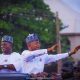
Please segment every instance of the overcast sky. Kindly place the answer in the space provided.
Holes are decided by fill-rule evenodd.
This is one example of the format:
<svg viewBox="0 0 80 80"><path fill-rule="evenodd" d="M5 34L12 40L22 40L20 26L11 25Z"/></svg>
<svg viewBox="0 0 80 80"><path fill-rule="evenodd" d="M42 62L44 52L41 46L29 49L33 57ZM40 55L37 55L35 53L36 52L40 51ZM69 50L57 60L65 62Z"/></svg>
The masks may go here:
<svg viewBox="0 0 80 80"><path fill-rule="evenodd" d="M61 0L71 7L76 11L80 12L80 0Z"/></svg>

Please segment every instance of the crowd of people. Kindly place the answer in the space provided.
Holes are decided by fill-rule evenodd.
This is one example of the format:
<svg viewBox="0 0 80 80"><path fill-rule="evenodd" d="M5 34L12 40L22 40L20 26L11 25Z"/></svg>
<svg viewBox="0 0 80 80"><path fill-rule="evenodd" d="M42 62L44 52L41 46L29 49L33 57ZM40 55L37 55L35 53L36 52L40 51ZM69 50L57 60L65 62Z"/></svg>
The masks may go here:
<svg viewBox="0 0 80 80"><path fill-rule="evenodd" d="M39 49L41 48L41 44L37 34L30 34L26 37L25 42L26 40L26 46L28 47L28 51L27 49L25 50L20 54L17 52L13 52L13 37L8 35L3 36L1 42L1 46L2 54L0 54L0 73L22 73L30 75L30 78L39 79L37 78L44 79L48 79L59 80L63 80L61 79L66 80L70 75L68 74L70 73L72 77L72 73L74 75L78 75L78 76L76 76L80 78L80 74L79 76L80 73L80 65L75 66L75 69L74 67L69 70L66 69L70 69L66 67L65 69L63 65L62 72L62 76L57 74L57 72L52 72L54 73L49 74L46 72L44 72L44 68L45 64L49 64L49 63L58 61L59 60L70 56L74 54L76 54L76 52L80 49L80 45L76 47L71 51L68 53L63 53L52 55L47 53L52 52L54 52L58 46L56 43L56 45L52 45L50 48L44 49ZM78 71L79 73L75 73ZM69 75L68 77L65 76Z"/></svg>

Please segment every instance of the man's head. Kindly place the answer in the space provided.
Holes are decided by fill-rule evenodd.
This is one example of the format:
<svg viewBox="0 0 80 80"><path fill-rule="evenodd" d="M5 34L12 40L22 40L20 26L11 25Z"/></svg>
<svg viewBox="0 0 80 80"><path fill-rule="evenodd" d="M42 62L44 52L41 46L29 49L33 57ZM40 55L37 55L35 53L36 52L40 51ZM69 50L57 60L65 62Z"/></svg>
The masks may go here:
<svg viewBox="0 0 80 80"><path fill-rule="evenodd" d="M27 46L29 50L33 51L34 50L40 49L40 44L39 39L37 35L38 34L29 34L26 39Z"/></svg>
<svg viewBox="0 0 80 80"><path fill-rule="evenodd" d="M2 37L1 44L1 49L4 54L10 54L12 51L13 37L11 36L6 35Z"/></svg>

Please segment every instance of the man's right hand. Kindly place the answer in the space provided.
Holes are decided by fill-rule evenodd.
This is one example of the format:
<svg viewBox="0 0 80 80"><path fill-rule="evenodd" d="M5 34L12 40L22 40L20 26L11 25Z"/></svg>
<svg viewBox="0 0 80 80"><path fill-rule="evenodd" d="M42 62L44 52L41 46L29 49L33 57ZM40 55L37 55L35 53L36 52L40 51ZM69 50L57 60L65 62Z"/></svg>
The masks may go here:
<svg viewBox="0 0 80 80"><path fill-rule="evenodd" d="M48 52L53 52L57 49L58 45L59 44L54 44L56 45L51 46L53 47L47 48Z"/></svg>

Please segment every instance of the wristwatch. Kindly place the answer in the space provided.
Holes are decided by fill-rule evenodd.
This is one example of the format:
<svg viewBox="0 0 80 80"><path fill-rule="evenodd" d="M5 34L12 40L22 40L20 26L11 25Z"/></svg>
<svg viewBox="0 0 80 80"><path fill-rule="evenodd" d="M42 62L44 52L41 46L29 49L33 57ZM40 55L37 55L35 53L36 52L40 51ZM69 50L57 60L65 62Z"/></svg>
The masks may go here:
<svg viewBox="0 0 80 80"><path fill-rule="evenodd" d="M3 67L6 68L8 67L7 64L4 64Z"/></svg>

